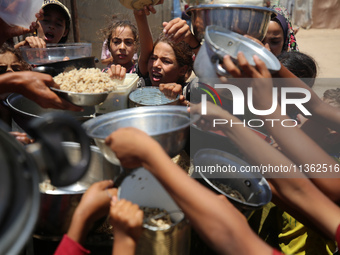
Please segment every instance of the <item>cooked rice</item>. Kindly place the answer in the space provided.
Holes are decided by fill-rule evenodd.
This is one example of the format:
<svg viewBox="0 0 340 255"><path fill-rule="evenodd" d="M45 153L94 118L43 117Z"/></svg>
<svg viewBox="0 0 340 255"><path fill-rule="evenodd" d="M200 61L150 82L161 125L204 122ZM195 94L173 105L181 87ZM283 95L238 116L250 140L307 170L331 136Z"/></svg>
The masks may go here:
<svg viewBox="0 0 340 255"><path fill-rule="evenodd" d="M121 81L117 80L114 80L110 78L109 74L102 72L97 68L82 68L78 70L74 69L68 72L64 72L54 77L55 82L60 85L60 89L62 90L81 93L99 93L103 92L116 90L117 85Z"/></svg>

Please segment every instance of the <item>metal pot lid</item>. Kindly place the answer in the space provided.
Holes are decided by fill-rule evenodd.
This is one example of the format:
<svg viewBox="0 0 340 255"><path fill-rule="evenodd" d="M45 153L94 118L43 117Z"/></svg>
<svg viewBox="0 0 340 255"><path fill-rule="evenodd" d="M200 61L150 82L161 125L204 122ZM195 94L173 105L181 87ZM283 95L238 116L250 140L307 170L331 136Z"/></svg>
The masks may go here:
<svg viewBox="0 0 340 255"><path fill-rule="evenodd" d="M212 26L207 26L205 34L205 41L207 45L220 61L222 61L225 55L230 55L236 62L238 52L243 52L245 57L250 65L255 66L255 63L252 56L256 55L264 62L269 70L274 71L278 71L281 69L281 65L278 59L268 50L263 46L244 36L219 26L211 25Z"/></svg>
<svg viewBox="0 0 340 255"><path fill-rule="evenodd" d="M0 162L1 166L0 177L0 239L0 254L18 254L26 244L32 233L39 214L40 197L39 188L39 173L34 161L26 152L23 146L18 142L2 128L0 128Z"/></svg>

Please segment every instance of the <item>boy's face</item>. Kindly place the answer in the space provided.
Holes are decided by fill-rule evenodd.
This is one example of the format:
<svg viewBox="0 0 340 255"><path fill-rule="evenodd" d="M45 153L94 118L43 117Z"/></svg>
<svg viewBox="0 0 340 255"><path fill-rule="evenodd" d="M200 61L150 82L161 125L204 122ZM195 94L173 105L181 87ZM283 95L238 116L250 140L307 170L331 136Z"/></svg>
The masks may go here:
<svg viewBox="0 0 340 255"><path fill-rule="evenodd" d="M62 37L66 36L68 32L68 29L66 29L66 21L64 15L57 9L51 6L46 6L44 9L44 18L41 22L40 20L41 29L38 29L38 36L45 40L46 43L59 43Z"/></svg>

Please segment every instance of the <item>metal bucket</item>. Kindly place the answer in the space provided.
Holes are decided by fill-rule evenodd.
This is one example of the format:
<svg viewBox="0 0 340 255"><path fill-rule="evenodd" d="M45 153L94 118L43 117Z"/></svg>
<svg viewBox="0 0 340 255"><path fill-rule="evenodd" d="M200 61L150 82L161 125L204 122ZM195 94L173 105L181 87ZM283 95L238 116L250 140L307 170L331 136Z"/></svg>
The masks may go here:
<svg viewBox="0 0 340 255"><path fill-rule="evenodd" d="M137 247L136 252L137 255L185 255L189 254L190 248L190 226L183 213L166 191L153 175L143 168L138 168L129 176L124 179L118 190L118 199L125 199L142 206L153 208L165 209L168 212L173 223L168 229L162 230L144 224L143 228L143 232Z"/></svg>

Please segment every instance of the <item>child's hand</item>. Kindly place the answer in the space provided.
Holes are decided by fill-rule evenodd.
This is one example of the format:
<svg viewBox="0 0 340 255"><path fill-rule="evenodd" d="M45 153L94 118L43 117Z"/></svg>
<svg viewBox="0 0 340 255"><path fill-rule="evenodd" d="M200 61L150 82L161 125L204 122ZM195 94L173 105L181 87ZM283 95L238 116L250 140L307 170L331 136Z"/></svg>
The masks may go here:
<svg viewBox="0 0 340 255"><path fill-rule="evenodd" d="M188 43L191 48L195 48L199 45L199 41L195 38L191 32L190 28L186 21L179 18L175 18L169 22L163 22L163 27L164 27L163 31L164 35L173 36L171 37L175 43L179 43L179 42L184 40L187 44Z"/></svg>
<svg viewBox="0 0 340 255"><path fill-rule="evenodd" d="M136 204L133 204L129 201L123 199L117 202L116 203L117 198L113 198L111 202L110 213L110 223L113 227L114 234L115 238L123 238L125 237L132 238L136 244L142 232L143 215L143 211L138 208L140 207Z"/></svg>
<svg viewBox="0 0 340 255"><path fill-rule="evenodd" d="M113 79L117 79L122 80L125 78L126 74L126 68L121 66L122 65L113 65L115 64L111 65L109 69L108 68L108 72L109 76Z"/></svg>
<svg viewBox="0 0 340 255"><path fill-rule="evenodd" d="M111 198L117 194L117 189L113 188L113 181L109 180L105 180L92 184L88 190L84 194L75 212L75 217L81 217L89 223L93 223L98 220L105 216L109 214L110 202Z"/></svg>
<svg viewBox="0 0 340 255"><path fill-rule="evenodd" d="M119 129L111 134L106 138L105 142L116 154L120 162L123 167L132 168L140 167L143 163L148 162L149 158L153 156L150 152L161 148L158 142L149 136L144 132L138 129L130 127Z"/></svg>
<svg viewBox="0 0 340 255"><path fill-rule="evenodd" d="M272 87L273 89L272 77L268 69L265 64L258 56L254 55L253 57L256 67L250 65L242 52L238 52L238 68L234 63L228 55L224 57L223 62L225 68L233 77L238 78L253 78L251 81L251 86L253 89L253 104L256 109L261 110L266 110L271 108L272 104Z"/></svg>
<svg viewBox="0 0 340 255"><path fill-rule="evenodd" d="M117 192L117 189L112 188L113 184L112 180L105 180L107 181L102 181L92 184L90 188L85 192L73 215L71 223L67 235L73 240L81 244L85 242L88 233L91 229L96 221L108 215L110 206L111 197L116 196Z"/></svg>
<svg viewBox="0 0 340 255"><path fill-rule="evenodd" d="M159 85L159 89L163 94L171 99L175 99L177 96L182 94L182 86L180 84L174 83L163 83Z"/></svg>
<svg viewBox="0 0 340 255"><path fill-rule="evenodd" d="M29 36L31 37L26 37L25 40L17 44L16 47L17 48L21 46L27 45L32 48L46 48L46 42L41 38L34 36Z"/></svg>

